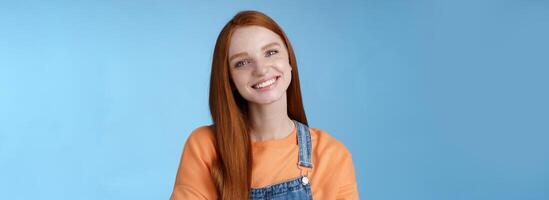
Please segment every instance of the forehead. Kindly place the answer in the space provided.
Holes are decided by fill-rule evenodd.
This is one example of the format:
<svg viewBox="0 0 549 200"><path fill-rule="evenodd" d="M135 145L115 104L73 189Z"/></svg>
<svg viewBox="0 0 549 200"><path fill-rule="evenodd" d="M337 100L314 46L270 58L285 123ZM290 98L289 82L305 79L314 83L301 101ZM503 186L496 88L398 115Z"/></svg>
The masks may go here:
<svg viewBox="0 0 549 200"><path fill-rule="evenodd" d="M247 26L241 27L236 29L233 33L230 39L229 56L237 53L244 52L260 51L263 46L273 42L277 42L281 45L283 45L282 39L277 34L266 28L259 26Z"/></svg>

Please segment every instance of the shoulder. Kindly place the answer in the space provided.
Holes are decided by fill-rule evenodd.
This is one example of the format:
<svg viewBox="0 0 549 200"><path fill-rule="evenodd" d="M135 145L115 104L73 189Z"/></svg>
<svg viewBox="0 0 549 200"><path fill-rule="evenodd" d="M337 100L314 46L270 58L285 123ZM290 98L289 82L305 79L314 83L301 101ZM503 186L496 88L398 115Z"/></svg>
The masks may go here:
<svg viewBox="0 0 549 200"><path fill-rule="evenodd" d="M310 131L312 135L313 145L313 162L315 167L313 172L320 176L324 176L339 185L348 185L355 188L356 180L354 172L354 167L352 155L346 146L332 135L321 129L317 128L311 128ZM328 177L334 178L332 180ZM356 197L351 199L357 199Z"/></svg>
<svg viewBox="0 0 549 200"><path fill-rule="evenodd" d="M185 143L184 147L185 151L194 152L192 153L198 154L206 159L213 159L215 156L215 138L214 131L211 125L204 125L196 128L190 133Z"/></svg>
<svg viewBox="0 0 549 200"><path fill-rule="evenodd" d="M319 128L310 128L311 135L313 144L313 149L317 152L327 156L332 155L338 157L351 157L351 153L345 145L340 141L330 134L324 130Z"/></svg>
<svg viewBox="0 0 549 200"><path fill-rule="evenodd" d="M215 137L214 135L214 131L211 125L203 125L194 129L189 135L187 139L187 143L213 143Z"/></svg>

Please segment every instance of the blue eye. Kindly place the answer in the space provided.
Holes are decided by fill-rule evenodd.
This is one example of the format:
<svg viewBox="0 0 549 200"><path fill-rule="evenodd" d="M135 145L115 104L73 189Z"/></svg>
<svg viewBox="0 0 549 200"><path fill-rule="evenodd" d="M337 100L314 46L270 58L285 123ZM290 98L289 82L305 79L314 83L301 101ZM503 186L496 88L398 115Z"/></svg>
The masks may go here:
<svg viewBox="0 0 549 200"><path fill-rule="evenodd" d="M266 57L267 55L267 57L275 54L278 53L278 50L271 50L267 51Z"/></svg>
<svg viewBox="0 0 549 200"><path fill-rule="evenodd" d="M238 61L235 65L237 67L239 67L245 65L249 63L249 60L245 59L247 60Z"/></svg>

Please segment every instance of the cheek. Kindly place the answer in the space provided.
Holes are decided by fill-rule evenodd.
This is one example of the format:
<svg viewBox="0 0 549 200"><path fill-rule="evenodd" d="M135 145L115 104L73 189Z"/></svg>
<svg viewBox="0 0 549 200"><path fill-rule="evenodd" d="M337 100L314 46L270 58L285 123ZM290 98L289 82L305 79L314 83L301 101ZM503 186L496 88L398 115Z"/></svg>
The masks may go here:
<svg viewBox="0 0 549 200"><path fill-rule="evenodd" d="M231 75L232 80L236 87L238 88L245 87L245 86L247 82L246 75L242 73L232 72Z"/></svg>
<svg viewBox="0 0 549 200"><path fill-rule="evenodd" d="M276 66L280 66L278 67L280 71L287 72L292 70L291 65L290 66L289 62L287 58L281 58L276 60Z"/></svg>
<svg viewBox="0 0 549 200"><path fill-rule="evenodd" d="M290 64L285 61L280 63L276 66L279 66L278 71L283 74L285 81L288 85L290 81L291 83L292 75L292 68Z"/></svg>
<svg viewBox="0 0 549 200"><path fill-rule="evenodd" d="M290 64L286 64L284 70L285 75L289 77L291 77L292 68Z"/></svg>

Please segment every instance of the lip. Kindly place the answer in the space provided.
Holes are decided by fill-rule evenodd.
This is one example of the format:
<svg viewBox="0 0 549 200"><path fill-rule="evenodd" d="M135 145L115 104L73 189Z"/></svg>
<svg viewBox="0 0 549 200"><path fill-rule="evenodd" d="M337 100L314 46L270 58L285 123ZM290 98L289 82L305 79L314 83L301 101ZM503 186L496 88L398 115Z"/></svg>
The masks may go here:
<svg viewBox="0 0 549 200"><path fill-rule="evenodd" d="M255 82L257 83L252 84L251 87L253 87L253 86L266 81L274 78L278 78L281 76L279 75L275 75L277 76L272 76L272 77L261 79L262 80ZM276 82L276 79L275 80Z"/></svg>
<svg viewBox="0 0 549 200"><path fill-rule="evenodd" d="M260 88L261 89L256 89L252 87L253 90L258 92L261 93L265 93L272 90L273 88L277 87L278 83L278 79L280 79L280 76L275 76L275 80L274 83L266 87ZM269 80L268 78L267 80Z"/></svg>

